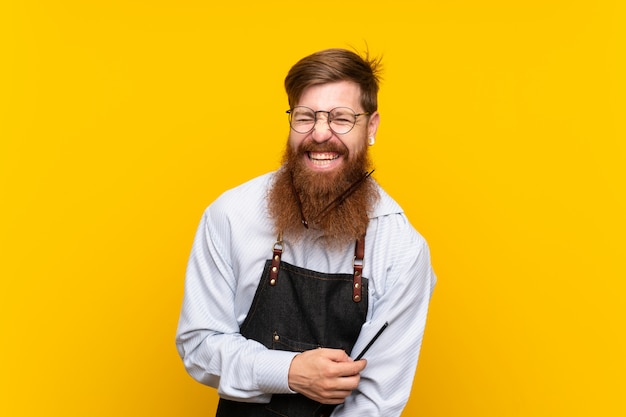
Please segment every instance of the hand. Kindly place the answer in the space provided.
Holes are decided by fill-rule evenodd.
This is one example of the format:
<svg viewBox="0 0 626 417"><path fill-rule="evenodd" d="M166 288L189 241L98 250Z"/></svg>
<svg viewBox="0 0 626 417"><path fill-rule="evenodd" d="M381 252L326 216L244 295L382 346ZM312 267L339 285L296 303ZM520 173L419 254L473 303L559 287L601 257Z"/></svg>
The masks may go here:
<svg viewBox="0 0 626 417"><path fill-rule="evenodd" d="M311 399L324 404L341 404L350 393L357 387L360 380L360 373L367 364L366 360L353 361L343 350L321 348L303 352L295 356L290 366L288 378L289 387L294 391L302 394Z"/></svg>

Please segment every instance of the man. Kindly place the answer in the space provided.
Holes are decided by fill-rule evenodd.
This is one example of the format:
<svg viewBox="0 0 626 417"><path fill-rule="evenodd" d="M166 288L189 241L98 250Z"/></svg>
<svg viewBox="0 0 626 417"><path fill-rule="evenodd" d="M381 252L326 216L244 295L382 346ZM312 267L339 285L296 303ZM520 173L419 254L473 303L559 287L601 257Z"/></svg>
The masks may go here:
<svg viewBox="0 0 626 417"><path fill-rule="evenodd" d="M408 399L424 330L428 304L435 282L426 242L409 223L401 208L372 180L368 147L374 144L380 117L377 108L380 62L343 49L329 49L307 56L293 66L284 81L289 102L290 132L282 166L274 173L266 174L224 193L206 210L194 242L188 266L183 305L177 335L177 348L190 375L200 382L217 388L220 396L217 417L268 416L399 416ZM379 337L360 360L353 360L378 333Z"/></svg>

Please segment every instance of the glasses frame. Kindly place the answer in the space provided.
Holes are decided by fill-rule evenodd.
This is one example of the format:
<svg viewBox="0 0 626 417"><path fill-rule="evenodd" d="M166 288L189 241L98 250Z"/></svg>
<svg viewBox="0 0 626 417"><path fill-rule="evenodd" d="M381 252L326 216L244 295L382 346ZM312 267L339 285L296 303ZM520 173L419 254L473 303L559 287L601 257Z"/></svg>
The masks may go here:
<svg viewBox="0 0 626 417"><path fill-rule="evenodd" d="M344 135L348 133L353 129L357 122L359 116L370 115L369 112L356 113L353 109L343 106L336 107L328 111L320 110L316 111L306 106L295 106L287 111L290 128L297 133L302 134L306 134L312 132L317 124L318 118L318 113L326 113L327 117L326 120L331 131L338 135ZM354 115L354 122L350 129L345 132L340 133L334 130L331 125L332 121L330 114L337 109L346 109L351 111ZM310 110L314 115L313 124L311 128L307 131L300 131L295 129L292 124L292 115L293 111L298 108L302 108Z"/></svg>

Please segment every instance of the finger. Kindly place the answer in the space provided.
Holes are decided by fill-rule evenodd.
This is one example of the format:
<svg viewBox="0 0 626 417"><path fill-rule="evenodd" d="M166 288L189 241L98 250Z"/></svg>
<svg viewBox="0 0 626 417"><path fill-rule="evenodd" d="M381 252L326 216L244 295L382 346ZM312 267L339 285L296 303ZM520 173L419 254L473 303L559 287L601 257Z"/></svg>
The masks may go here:
<svg viewBox="0 0 626 417"><path fill-rule="evenodd" d="M338 349L323 348L318 350L323 356L335 362L352 362L353 360L347 354L344 350Z"/></svg>
<svg viewBox="0 0 626 417"><path fill-rule="evenodd" d="M344 402L346 397L350 395L352 391L334 391L336 392L329 393L325 396L317 399L318 402L325 404L340 404Z"/></svg>
<svg viewBox="0 0 626 417"><path fill-rule="evenodd" d="M337 375L341 377L346 377L358 375L363 371L367 364L366 360L361 360L357 361L337 363Z"/></svg>
<svg viewBox="0 0 626 417"><path fill-rule="evenodd" d="M345 391L350 392L358 387L360 380L360 375L357 374L353 376L343 377L336 380L336 386L335 391Z"/></svg>

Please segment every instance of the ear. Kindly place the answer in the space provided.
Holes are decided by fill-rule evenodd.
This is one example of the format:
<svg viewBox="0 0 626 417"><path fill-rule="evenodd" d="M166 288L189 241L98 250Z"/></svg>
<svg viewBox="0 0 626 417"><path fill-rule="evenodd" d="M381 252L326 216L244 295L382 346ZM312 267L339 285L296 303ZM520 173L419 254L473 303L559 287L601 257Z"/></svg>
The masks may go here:
<svg viewBox="0 0 626 417"><path fill-rule="evenodd" d="M377 132L378 127L380 122L380 115L377 111L370 115L368 125L367 137L375 137Z"/></svg>

